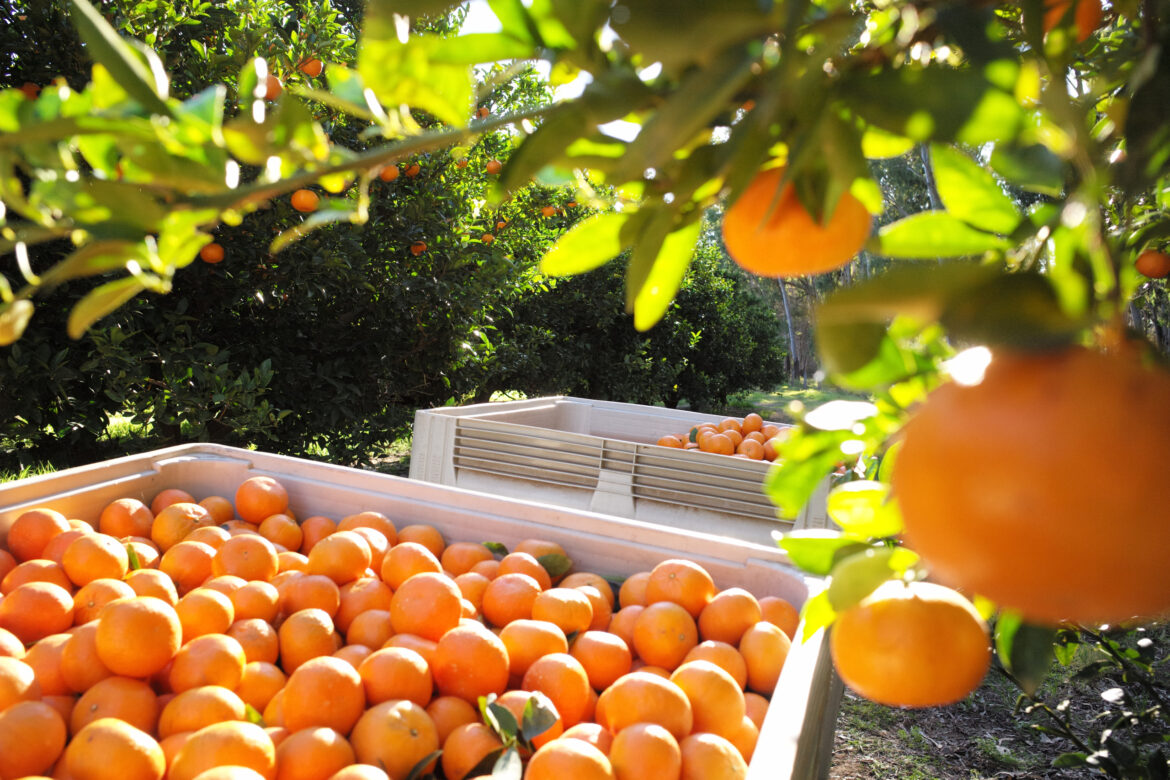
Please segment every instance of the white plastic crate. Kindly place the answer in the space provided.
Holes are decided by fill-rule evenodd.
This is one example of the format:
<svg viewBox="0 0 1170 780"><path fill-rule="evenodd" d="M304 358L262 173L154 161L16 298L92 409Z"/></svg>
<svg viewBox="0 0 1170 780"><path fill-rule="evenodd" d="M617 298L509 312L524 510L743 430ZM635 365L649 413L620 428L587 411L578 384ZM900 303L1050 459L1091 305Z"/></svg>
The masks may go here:
<svg viewBox="0 0 1170 780"><path fill-rule="evenodd" d="M577 568L619 578L646 569L667 558L684 557L700 563L710 571L719 587L743 586L759 596L777 595L799 605L822 584L790 567L780 550L716 536L688 533L642 522L494 496L333 465L210 444L197 444L170 448L0 485L0 543L5 539L10 525L25 509L50 505L70 517L96 524L103 506L119 497L134 497L147 502L165 487L179 487L200 498L215 494L231 498L239 484L250 476L265 475L279 479L289 492L291 508L299 518L321 513L336 518L363 510L382 511L400 525L422 522L436 526L451 541L498 541L510 546L527 537L557 541L568 550ZM794 644L774 694L749 771L751 780L826 777L842 685L833 672L823 632L818 631L808 641Z"/></svg>
<svg viewBox="0 0 1170 780"><path fill-rule="evenodd" d="M517 401L420 410L415 415L410 472L411 478L663 524L682 529L721 534L761 544L772 544L771 531L830 527L825 510L827 481L793 521L778 518L777 509L761 489L770 464L709 453L656 446L657 440L666 434L684 434L697 424L721 421L721 416L665 408L559 396Z"/></svg>

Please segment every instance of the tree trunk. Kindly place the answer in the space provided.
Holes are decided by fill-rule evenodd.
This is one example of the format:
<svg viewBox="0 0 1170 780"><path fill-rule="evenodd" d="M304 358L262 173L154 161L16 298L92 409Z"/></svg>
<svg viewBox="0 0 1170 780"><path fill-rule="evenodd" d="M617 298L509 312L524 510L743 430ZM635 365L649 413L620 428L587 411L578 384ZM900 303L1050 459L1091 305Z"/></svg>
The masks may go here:
<svg viewBox="0 0 1170 780"><path fill-rule="evenodd" d="M790 369L790 375L795 375L796 371L797 349L794 329L792 321L792 316L785 281L782 277L778 281L781 292L789 339L790 349L789 361ZM802 370L801 375L801 381L802 387L805 386L804 374Z"/></svg>

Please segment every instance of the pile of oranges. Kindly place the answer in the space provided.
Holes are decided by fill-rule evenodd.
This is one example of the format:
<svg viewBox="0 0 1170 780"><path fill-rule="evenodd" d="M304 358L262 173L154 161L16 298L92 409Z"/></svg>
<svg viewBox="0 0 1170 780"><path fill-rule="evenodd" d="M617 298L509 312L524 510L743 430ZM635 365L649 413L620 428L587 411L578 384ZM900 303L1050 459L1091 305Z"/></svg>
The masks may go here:
<svg viewBox="0 0 1170 780"><path fill-rule="evenodd" d="M743 777L796 626L797 612L789 602L735 588L719 589L705 568L675 558L629 577L616 588L596 573L572 571L567 552L554 542L526 539L508 552L496 545L446 540L432 525L397 525L381 512L365 511L339 519L294 516L280 481L259 475L242 482L234 496L195 497L180 489L164 489L148 506L135 498L116 499L102 510L96 528L43 506L18 515L0 552L0 778L46 775L75 780L195 780L262 778L269 780L380 780L430 776L452 780L487 774L504 747L523 762L528 780L558 778ZM515 716L511 732L499 725L504 708Z"/></svg>
<svg viewBox="0 0 1170 780"><path fill-rule="evenodd" d="M741 420L729 417L724 419L717 424L707 423L693 427L687 434L669 434L658 439L657 445L675 448L693 449L747 459L773 461L777 455L776 447L782 439L784 428L763 421L759 414L750 413Z"/></svg>

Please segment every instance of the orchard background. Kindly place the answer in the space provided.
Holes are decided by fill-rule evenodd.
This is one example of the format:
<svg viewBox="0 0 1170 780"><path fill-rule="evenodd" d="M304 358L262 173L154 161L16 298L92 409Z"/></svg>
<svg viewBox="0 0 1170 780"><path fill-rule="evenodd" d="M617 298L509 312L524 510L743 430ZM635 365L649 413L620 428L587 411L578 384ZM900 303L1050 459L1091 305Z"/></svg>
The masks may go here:
<svg viewBox="0 0 1170 780"><path fill-rule="evenodd" d="M449 2L155 4L51 2L2 4L4 58L0 101L4 370L3 436L8 468L95 460L127 445L109 440L112 415L139 425L134 447L199 437L352 463L369 457L407 428L413 409L514 390L712 407L735 391L821 370L836 385L874 400L804 417L768 487L779 506L800 506L823 475L839 470L851 485L830 501L843 536L782 541L797 564L832 577L833 587L805 610L809 628L827 625L886 580L924 577L927 568L895 540L903 528L890 494L888 446L916 404L943 381L963 347L1058 353L1075 344L1164 355L1168 351L1166 270L1170 89L1167 2L975 3L702 2L490 1L500 32L459 34L462 11ZM727 264L719 229L723 204L742 204L761 168L781 166L801 208L828 225L855 201L876 223L857 259L826 275L805 277L822 241L788 244L780 284L750 279ZM1120 775L1129 769L1165 777L1163 687L1135 683L1154 699L1061 759ZM1004 668L1030 695L1051 658L1089 637L1107 653L1153 671L1142 650L1001 612L995 640ZM1147 510L1154 497L1098 439L1076 440L1086 462ZM1150 414L1116 418L1123 434L1158 420L1164 375L1155 375L1136 408ZM308 187L321 198L316 212L303 216L287 196ZM578 97L555 101L551 87L580 78L588 83ZM1043 453L1005 477L1027 484ZM1135 530L1137 548L1161 531L1156 519ZM1087 383L1077 409L1092 417L1095 386ZM640 126L636 135L606 132L617 119ZM548 62L546 82L531 64Z"/></svg>

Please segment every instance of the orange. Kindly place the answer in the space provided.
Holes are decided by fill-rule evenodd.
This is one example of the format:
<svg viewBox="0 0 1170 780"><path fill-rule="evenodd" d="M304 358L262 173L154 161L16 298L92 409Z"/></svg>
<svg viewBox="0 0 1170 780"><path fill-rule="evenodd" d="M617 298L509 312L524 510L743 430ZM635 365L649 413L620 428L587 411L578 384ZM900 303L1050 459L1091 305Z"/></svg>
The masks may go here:
<svg viewBox="0 0 1170 780"><path fill-rule="evenodd" d="M311 190L307 189L299 189L293 193L291 200L291 204L296 211L303 212L311 212L316 211L319 206L320 200L319 196Z"/></svg>
<svg viewBox="0 0 1170 780"><path fill-rule="evenodd" d="M694 620L684 608L674 602L664 601L646 606L634 622L633 648L639 657L647 663L672 670L680 664L685 656L698 642L698 631Z"/></svg>
<svg viewBox="0 0 1170 780"><path fill-rule="evenodd" d="M245 704L239 696L230 690L219 686L205 686L178 693L163 706L158 723L158 737L162 739L183 732L194 732L213 724L225 721L239 721L245 717Z"/></svg>
<svg viewBox="0 0 1170 780"><path fill-rule="evenodd" d="M536 658L523 675L521 686L524 690L542 692L553 702L565 727L571 727L583 719L588 705L590 690L588 675L580 662L568 653L553 653Z"/></svg>
<svg viewBox="0 0 1170 780"><path fill-rule="evenodd" d="M705 660L715 664L729 674L736 682L740 689L745 689L747 682L747 667L746 662L736 647L728 643L711 640L706 640L698 644L687 653L683 660L683 664L695 660Z"/></svg>
<svg viewBox="0 0 1170 780"><path fill-rule="evenodd" d="M523 730L524 714L531 700L534 705L541 701L546 707L551 706L551 702L540 693L517 689L507 691L496 698L495 702L509 711L515 719L517 725ZM539 748L548 742L561 736L565 730L562 721L558 716L555 721L541 732L531 735L529 741L533 748ZM526 757L531 752L521 746L522 755Z"/></svg>
<svg viewBox="0 0 1170 780"><path fill-rule="evenodd" d="M287 512L288 506L288 495L283 485L274 478L266 476L255 476L246 480L238 487L234 497L236 512L242 520L257 526L270 515ZM297 208L298 194L307 193L299 198L302 205L308 200L312 202L311 208L297 210L310 211L316 208L317 195L307 190L300 190L293 194L293 206Z"/></svg>
<svg viewBox="0 0 1170 780"><path fill-rule="evenodd" d="M0 581L17 566L16 559L7 550L0 546Z"/></svg>
<svg viewBox="0 0 1170 780"><path fill-rule="evenodd" d="M761 621L743 633L738 648L745 661L747 668L747 688L765 695L771 695L774 690L782 668L791 647L791 641L779 628L765 621Z"/></svg>
<svg viewBox="0 0 1170 780"><path fill-rule="evenodd" d="M166 506L156 513L152 525L150 537L159 550L164 552L176 544L184 540L186 536L198 527L212 525L215 520L207 509L193 502L177 502Z"/></svg>
<svg viewBox="0 0 1170 780"><path fill-rule="evenodd" d="M113 676L112 672L102 663L97 653L96 641L97 623L91 622L75 628L60 648L59 667L60 678L71 694L84 692L101 680Z"/></svg>
<svg viewBox="0 0 1170 780"><path fill-rule="evenodd" d="M531 664L539 658L553 653L564 653L568 651L568 644L562 630L554 624L544 621L529 619L518 619L505 624L500 631L499 636L507 651L509 662L509 673L513 678L521 679Z"/></svg>
<svg viewBox="0 0 1170 780"><path fill-rule="evenodd" d="M455 542L445 547L440 558L442 568L454 577L470 571L475 564L493 558L492 552L483 545L469 542Z"/></svg>
<svg viewBox="0 0 1170 780"><path fill-rule="evenodd" d="M683 606L693 617L698 618L700 613L716 594L716 588L710 574L698 564L682 559L669 559L658 564L652 569L646 585L646 604L650 605L662 601L669 601Z"/></svg>
<svg viewBox="0 0 1170 780"><path fill-rule="evenodd" d="M414 650L426 659L429 667L434 668L437 643L411 634L397 634L392 636L383 644L383 648L396 647L401 647Z"/></svg>
<svg viewBox="0 0 1170 780"><path fill-rule="evenodd" d="M634 671L620 678L600 694L596 707L596 721L617 736L623 729L636 723L656 723L664 727L678 740L690 733L693 727L694 717L689 700L680 688L668 679L643 671Z"/></svg>
<svg viewBox="0 0 1170 780"><path fill-rule="evenodd" d="M131 585L121 580L109 578L100 578L91 581L82 587L73 595L74 615L74 625L81 625L97 619L102 608L108 603L117 599L134 597L136 594Z"/></svg>
<svg viewBox="0 0 1170 780"><path fill-rule="evenodd" d="M279 78L272 74L267 74L265 84L265 91L264 96L266 100L274 101L279 98L283 90L283 84Z"/></svg>
<svg viewBox="0 0 1170 780"><path fill-rule="evenodd" d="M346 633L346 640L350 643L362 644L372 648L381 648L394 633L391 627L389 610L369 609L358 614L351 622Z"/></svg>
<svg viewBox="0 0 1170 780"><path fill-rule="evenodd" d="M212 515L216 523L225 523L235 519L235 511L231 501L227 497L216 495L211 495L197 502L209 511Z"/></svg>
<svg viewBox="0 0 1170 780"><path fill-rule="evenodd" d="M981 382L968 386L948 383L932 392L904 427L904 440L892 476L908 542L940 582L984 596L1034 622L1113 623L1170 612L1170 579L1161 575L1162 550L1170 549L1170 525L1159 520L1162 504L1158 461L1170 446L1170 372L1144 365L1135 355L1073 347L1045 353L995 352ZM1111 518L1104 532L1102 518Z"/></svg>
<svg viewBox="0 0 1170 780"><path fill-rule="evenodd" d="M754 412L746 415L743 419L740 429L745 437L752 432L761 431L764 425L764 421L760 415Z"/></svg>
<svg viewBox="0 0 1170 780"><path fill-rule="evenodd" d="M736 453L743 455L752 460L765 460L764 445L754 439L744 439L736 448Z"/></svg>
<svg viewBox="0 0 1170 780"><path fill-rule="evenodd" d="M390 588L396 590L412 575L424 572L442 572L442 566L437 556L422 544L407 541L396 544L387 551L380 570L380 576Z"/></svg>
<svg viewBox="0 0 1170 780"><path fill-rule="evenodd" d="M323 516L312 516L301 522L301 529L303 537L300 553L307 555L319 541L337 530L337 523L330 518Z"/></svg>
<svg viewBox="0 0 1170 780"><path fill-rule="evenodd" d="M225 633L241 645L243 649L243 656L248 663L255 661L265 661L276 664L276 658L280 656L281 643L274 627L267 621L262 620L258 617L246 617L246 619L236 621L229 626Z"/></svg>
<svg viewBox="0 0 1170 780"><path fill-rule="evenodd" d="M1139 272L1148 278L1155 279L1161 279L1170 275L1170 255L1151 249L1140 253L1136 260L1136 267ZM1091 0L1082 0L1081 6L1087 2L1091 4Z"/></svg>
<svg viewBox="0 0 1170 780"><path fill-rule="evenodd" d="M289 571L303 572L307 573L308 557L302 553L287 551L278 552L279 570L278 576L282 573Z"/></svg>
<svg viewBox="0 0 1170 780"><path fill-rule="evenodd" d="M280 594L279 602L280 610L287 615L306 609L316 609L326 612L332 619L336 614L341 604L340 588L333 580L322 574L307 574L289 581Z"/></svg>
<svg viewBox="0 0 1170 780"><path fill-rule="evenodd" d="M709 452L724 455L732 455L735 451L735 443L730 436L721 433L719 434L713 434L702 437L699 442L699 449L705 452Z"/></svg>
<svg viewBox="0 0 1170 780"><path fill-rule="evenodd" d="M833 658L844 683L868 699L893 706L924 707L950 704L963 698L980 684L990 664L990 643L987 626L972 605L961 594L937 584L921 582L906 584L892 580L878 587L872 594L840 614L830 635Z"/></svg>
<svg viewBox="0 0 1170 780"><path fill-rule="evenodd" d="M503 750L503 743L491 728L482 723L476 722L462 725L455 728L445 741L441 759L444 777L448 780L463 780L469 772L490 755Z"/></svg>
<svg viewBox="0 0 1170 780"><path fill-rule="evenodd" d="M16 636L6 629L0 629L0 657L6 657L18 659L22 658L26 652L23 643Z"/></svg>
<svg viewBox="0 0 1170 780"><path fill-rule="evenodd" d="M764 718L767 712L769 705L769 700L763 696L754 692L748 691L744 694L746 714L751 719L758 729L762 728Z"/></svg>
<svg viewBox="0 0 1170 780"><path fill-rule="evenodd" d="M0 601L0 628L8 630L27 645L49 635L67 630L73 623L73 600L69 591L56 584L45 582L29 582L14 589Z"/></svg>
<svg viewBox="0 0 1170 780"><path fill-rule="evenodd" d="M318 609L305 609L290 615L281 625L278 631L281 663L286 672L291 673L311 659L330 655L340 647L340 641L336 634L333 623L328 614Z"/></svg>
<svg viewBox="0 0 1170 780"><path fill-rule="evenodd" d="M491 159L485 165L485 171L490 175L495 175L500 173L502 169L502 164L499 160Z"/></svg>
<svg viewBox="0 0 1170 780"><path fill-rule="evenodd" d="M461 624L447 632L437 642L433 660L430 664L432 673L440 694L460 696L470 702L477 702L479 697L493 693L500 694L505 690L508 681L509 665L507 650L500 638L481 626L474 624Z"/></svg>
<svg viewBox="0 0 1170 780"><path fill-rule="evenodd" d="M516 544L511 552L516 553L526 553L532 556L538 560L542 557L548 555L557 555L563 557L568 558L567 553L563 546L558 543L549 540L528 538L521 541Z"/></svg>
<svg viewBox="0 0 1170 780"><path fill-rule="evenodd" d="M424 707L431 701L433 690L433 679L425 658L416 651L405 648L384 648L375 651L359 664L357 671L362 680L367 704L372 704L394 699L406 699Z"/></svg>
<svg viewBox="0 0 1170 780"><path fill-rule="evenodd" d="M117 538L132 536L148 537L153 523L154 514L142 501L132 498L121 498L113 501L102 510L98 524L99 531Z"/></svg>
<svg viewBox="0 0 1170 780"><path fill-rule="evenodd" d="M211 525L198 527L189 533L183 540L186 541L201 542L217 550L232 536L226 529L218 525Z"/></svg>
<svg viewBox="0 0 1170 780"><path fill-rule="evenodd" d="M270 581L277 573L279 566L276 550L271 542L260 535L240 535L225 541L215 553L212 563L212 573L216 576L228 574L238 576L248 580Z"/></svg>
<svg viewBox="0 0 1170 780"><path fill-rule="evenodd" d="M346 662L356 669L360 667L361 663L372 654L373 649L364 645L351 643L343 646L332 654L332 657L337 658Z"/></svg>
<svg viewBox="0 0 1170 780"><path fill-rule="evenodd" d="M483 595L491 580L482 574L472 571L467 571L455 577L454 581L463 598L471 602L477 613L482 610Z"/></svg>
<svg viewBox="0 0 1170 780"><path fill-rule="evenodd" d="M410 250L413 255L418 256L427 250L427 244L423 241L415 241L410 246ZM408 168L408 176L410 172ZM412 166L413 168L418 166Z"/></svg>
<svg viewBox="0 0 1170 780"><path fill-rule="evenodd" d="M336 773L328 780L389 780L388 776L382 769L366 764L353 764Z"/></svg>
<svg viewBox="0 0 1170 780"><path fill-rule="evenodd" d="M147 677L161 670L179 650L182 633L182 626L176 609L160 599L149 597L137 597L112 602L105 607L99 615L96 641L98 654L104 664L116 674L132 677Z"/></svg>
<svg viewBox="0 0 1170 780"><path fill-rule="evenodd" d="M1102 6L1099 0L1046 0L1043 22L1043 29L1046 34L1060 24L1071 7L1075 5L1075 9L1073 13L1073 22L1076 29L1078 42L1084 42L1100 25L1102 18Z"/></svg>
<svg viewBox="0 0 1170 780"><path fill-rule="evenodd" d="M353 748L343 735L332 729L320 727L313 727L289 734L278 745L275 752L276 766L275 780L325 780L344 768L356 762L356 757Z"/></svg>
<svg viewBox="0 0 1170 780"><path fill-rule="evenodd" d="M421 544L429 550L436 558L440 557L445 547L445 541L440 531L431 525L423 524L411 524L398 529L397 543L410 542Z"/></svg>
<svg viewBox="0 0 1170 780"><path fill-rule="evenodd" d="M202 583L202 587L206 589L214 590L226 596L230 599L231 595L247 584L247 580L234 575L222 575L218 576L211 576Z"/></svg>
<svg viewBox="0 0 1170 780"><path fill-rule="evenodd" d="M542 591L548 589L552 586L551 577L546 569L539 562L535 556L529 553L521 551L509 553L501 559L497 576L513 573L520 573L528 575L538 582Z"/></svg>
<svg viewBox="0 0 1170 780"><path fill-rule="evenodd" d="M581 722L564 731L562 737L568 739L580 739L596 747L608 757L612 748L613 736L608 730L598 724L590 722Z"/></svg>
<svg viewBox="0 0 1170 780"><path fill-rule="evenodd" d="M75 735L64 752L64 761L71 780L161 780L166 770L166 763L163 751L155 739L148 734L122 721L112 718L104 718L91 722Z"/></svg>
<svg viewBox="0 0 1170 780"><path fill-rule="evenodd" d="M258 618L270 622L275 620L278 611L279 593L271 583L257 580L249 582L228 594L233 606L233 614L235 621L254 618Z"/></svg>
<svg viewBox="0 0 1170 780"><path fill-rule="evenodd" d="M736 748L745 761L750 764L759 736L759 728L751 717L745 714L739 723L731 726L724 735Z"/></svg>
<svg viewBox="0 0 1170 780"><path fill-rule="evenodd" d="M371 563L364 574L379 573L384 557L390 546L383 534L375 529L367 527L356 527L351 530L366 542L371 552Z"/></svg>
<svg viewBox="0 0 1170 780"><path fill-rule="evenodd" d="M199 636L210 634L224 634L234 621L234 608L229 597L218 591L204 587L195 589L180 598L174 609L179 619L182 630L183 644Z"/></svg>
<svg viewBox="0 0 1170 780"><path fill-rule="evenodd" d="M759 603L753 595L743 588L731 588L718 592L699 614L698 626L700 634L704 639L714 640L736 645L744 631L762 619L762 613Z"/></svg>
<svg viewBox="0 0 1170 780"><path fill-rule="evenodd" d="M168 780L192 780L201 773L214 767L228 765L251 769L267 777L273 777L275 770L275 750L271 739L262 727L248 722L237 721L212 724L196 731L186 741L176 755L167 772Z"/></svg>
<svg viewBox="0 0 1170 780"><path fill-rule="evenodd" d="M710 661L694 660L681 665L671 674L670 680L683 690L691 704L694 715L693 730L715 733L728 737L735 733L746 713L742 689L730 674Z"/></svg>
<svg viewBox="0 0 1170 780"><path fill-rule="evenodd" d="M234 690L241 680L246 662L242 646L234 638L221 634L210 634L195 638L181 647L173 659L169 674L170 689L176 693L206 685L217 685Z"/></svg>
<svg viewBox="0 0 1170 780"><path fill-rule="evenodd" d="M343 518L338 525L337 530L354 530L360 528L368 528L379 532L384 536L388 544L392 546L398 542L398 533L395 525L391 519L381 512L366 510Z"/></svg>
<svg viewBox="0 0 1170 780"><path fill-rule="evenodd" d="M779 597L771 596L766 596L759 599L762 619L775 625L782 629L789 638L793 639L800 620L799 610L790 602Z"/></svg>
<svg viewBox="0 0 1170 780"><path fill-rule="evenodd" d="M421 166L417 163L411 163L406 167L405 171L405 175L412 178L418 176L421 171Z"/></svg>
<svg viewBox="0 0 1170 780"><path fill-rule="evenodd" d="M542 590L539 582L527 574L517 573L501 573L486 586L483 595L482 611L485 619L496 626L504 626L514 620L531 618L533 604Z"/></svg>
<svg viewBox="0 0 1170 780"><path fill-rule="evenodd" d="M55 584L69 592L73 591L73 584L65 573L63 567L47 559L33 559L19 564L8 573L0 584L0 593L7 595L21 585L38 582ZM58 538L64 537L68 534L61 534Z"/></svg>
<svg viewBox="0 0 1170 780"><path fill-rule="evenodd" d="M735 262L747 271L761 276L784 277L821 273L845 265L859 252L869 236L872 217L858 199L846 191L832 208L827 223L817 223L801 203L791 182L781 183L786 169L781 167L761 171L724 214L722 232L725 246Z"/></svg>
<svg viewBox="0 0 1170 780"><path fill-rule="evenodd" d="M29 647L22 661L32 668L44 696L65 695L73 692L66 682L62 673L61 662L65 646L72 638L70 634L62 633L48 635Z"/></svg>
<svg viewBox="0 0 1170 780"><path fill-rule="evenodd" d="M736 747L727 739L716 734L700 732L688 736L680 741L681 765L681 780L742 780L747 777L748 765Z"/></svg>
<svg viewBox="0 0 1170 780"><path fill-rule="evenodd" d="M614 774L609 759L597 747L582 740L574 739L558 739L548 743L535 752L529 762L525 775L526 780L561 780L565 778L573 778L577 780L613 780Z"/></svg>
<svg viewBox="0 0 1170 780"><path fill-rule="evenodd" d="M556 207L550 205L542 208L541 211L542 216L546 217L551 217L555 215L557 211Z"/></svg>
<svg viewBox="0 0 1170 780"><path fill-rule="evenodd" d="M656 443L659 446L682 449L685 445L685 441L681 436L670 434L659 438Z"/></svg>
<svg viewBox="0 0 1170 780"><path fill-rule="evenodd" d="M342 660L326 656L311 659L300 666L290 675L283 694L284 725L292 731L313 726L324 726L335 729L343 734L348 734L361 715L365 704L365 695L361 677L351 665Z"/></svg>
<svg viewBox="0 0 1170 780"><path fill-rule="evenodd" d="M287 682L287 678L283 671L272 663L261 661L254 661L246 664L239 682L235 688L237 695L247 704L251 706L259 712L263 712L276 693L282 689Z"/></svg>
<svg viewBox="0 0 1170 780"><path fill-rule="evenodd" d="M165 551L159 561L159 570L171 578L180 594L184 594L203 584L213 573L212 563L217 551L209 545L201 542L183 540Z"/></svg>
<svg viewBox="0 0 1170 780"><path fill-rule="evenodd" d="M405 780L414 767L439 748L437 729L423 707L409 700L390 700L375 705L366 710L353 728L352 741L358 762L375 765L384 770L392 780ZM428 770L424 768L421 774L426 774Z"/></svg>
<svg viewBox="0 0 1170 780"><path fill-rule="evenodd" d="M311 78L315 78L321 75L324 68L323 64L320 60L313 57L308 57L298 66L298 70Z"/></svg>
<svg viewBox="0 0 1170 780"><path fill-rule="evenodd" d="M66 745L66 728L62 716L48 704L40 701L21 701L0 712L0 777L15 778L46 774L50 768L59 758Z"/></svg>
<svg viewBox="0 0 1170 780"><path fill-rule="evenodd" d="M479 563L472 567L472 572L481 574L489 579L493 579L498 575L499 561L493 558Z"/></svg>
<svg viewBox="0 0 1170 780"><path fill-rule="evenodd" d="M53 537L70 530L70 526L65 516L55 510L44 508L33 508L20 514L9 529L7 539L7 548L18 561L25 561L42 557L43 550Z"/></svg>
<svg viewBox="0 0 1170 780"><path fill-rule="evenodd" d="M267 517L259 524L258 529L260 535L275 545L279 545L289 550L299 550L302 544L304 535L301 528L292 517L284 513L277 513Z"/></svg>
<svg viewBox="0 0 1170 780"><path fill-rule="evenodd" d="M382 181L391 182L398 178L400 172L398 166L391 164L383 168L380 173L379 176Z"/></svg>
<svg viewBox="0 0 1170 780"><path fill-rule="evenodd" d="M632 650L634 637L634 627L639 616L644 609L644 606L634 605L625 607L612 615L607 631L621 638Z"/></svg>
<svg viewBox="0 0 1170 780"><path fill-rule="evenodd" d="M677 740L665 727L654 723L636 723L622 730L612 738L609 756L617 780L641 780L652 777L667 780L677 779L681 772L681 751Z"/></svg>
<svg viewBox="0 0 1170 780"><path fill-rule="evenodd" d="M8 657L0 657L0 711L20 701L35 701L40 699L42 695L41 686L37 679L33 668L23 661Z"/></svg>
<svg viewBox="0 0 1170 780"><path fill-rule="evenodd" d="M646 606L646 589L650 575L650 571L643 571L631 575L625 579L619 589L618 602L621 608L633 605Z"/></svg>
<svg viewBox="0 0 1170 780"><path fill-rule="evenodd" d="M606 688L619 678L632 670L632 654L626 642L617 635L605 631L591 630L583 633L575 639L569 653L580 662L585 670L592 688L599 691Z"/></svg>
<svg viewBox="0 0 1170 780"><path fill-rule="evenodd" d="M582 592L590 602L592 613L592 619L588 627L591 630L607 630L612 617L612 602L606 599L605 595L592 585L580 585L575 588Z"/></svg>
<svg viewBox="0 0 1170 780"><path fill-rule="evenodd" d="M102 718L115 718L149 734L154 734L159 721L160 707L157 696L147 683L140 680L123 677L108 677L95 683L79 697L72 711L70 723L71 733L76 734L89 723Z"/></svg>
<svg viewBox="0 0 1170 780"><path fill-rule="evenodd" d="M340 586L363 576L370 565L372 557L369 545L362 536L352 531L338 531L320 540L309 553L308 570L309 574L322 574L330 578Z"/></svg>
<svg viewBox="0 0 1170 780"><path fill-rule="evenodd" d="M445 746L448 736L460 726L480 722L480 715L479 710L463 699L452 696L439 696L433 698L425 709L435 724L438 734L440 746Z"/></svg>
<svg viewBox="0 0 1170 780"><path fill-rule="evenodd" d="M159 492L152 500L150 506L151 512L156 516L160 513L163 508L175 503L195 503L194 496L186 491L176 488L168 488Z"/></svg>
<svg viewBox="0 0 1170 780"><path fill-rule="evenodd" d="M217 243L213 242L202 247L199 253L200 259L209 264L216 264L222 261L226 255L223 247Z"/></svg>
<svg viewBox="0 0 1170 780"><path fill-rule="evenodd" d="M532 604L532 617L536 620L545 620L558 626L566 635L585 631L589 629L593 621L593 609L590 600L582 591L572 588L555 587L538 593Z"/></svg>
<svg viewBox="0 0 1170 780"><path fill-rule="evenodd" d="M409 577L393 594L390 605L391 626L395 633L411 633L436 642L450 629L459 624L462 614L461 593L453 581L444 574L425 572Z"/></svg>

